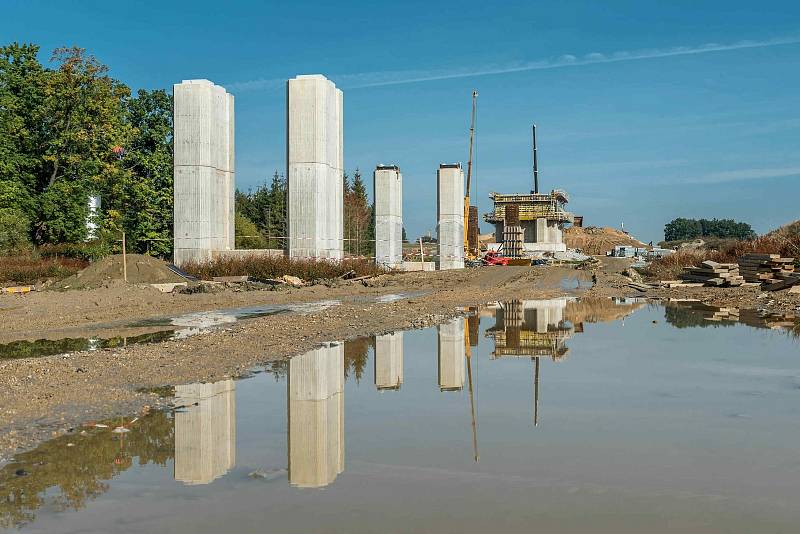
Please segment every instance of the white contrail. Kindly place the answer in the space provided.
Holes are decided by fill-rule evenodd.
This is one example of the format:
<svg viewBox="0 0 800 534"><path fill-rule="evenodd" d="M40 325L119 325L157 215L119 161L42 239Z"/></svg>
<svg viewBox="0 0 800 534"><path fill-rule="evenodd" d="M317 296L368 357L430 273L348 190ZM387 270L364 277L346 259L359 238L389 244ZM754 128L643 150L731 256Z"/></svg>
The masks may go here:
<svg viewBox="0 0 800 534"><path fill-rule="evenodd" d="M528 71L642 60L758 48L762 48L785 45L800 44L800 37L787 37L759 41L747 40L729 44L710 43L697 46L682 46L658 49L647 49L632 51L620 51L609 54L593 52L580 57L572 55L563 55L558 58L500 65L487 65L477 69L468 68L419 71L398 71L370 72L329 76L340 86L351 89L387 86L512 73ZM275 88L284 86L285 79L259 79L226 84L230 90L243 91Z"/></svg>

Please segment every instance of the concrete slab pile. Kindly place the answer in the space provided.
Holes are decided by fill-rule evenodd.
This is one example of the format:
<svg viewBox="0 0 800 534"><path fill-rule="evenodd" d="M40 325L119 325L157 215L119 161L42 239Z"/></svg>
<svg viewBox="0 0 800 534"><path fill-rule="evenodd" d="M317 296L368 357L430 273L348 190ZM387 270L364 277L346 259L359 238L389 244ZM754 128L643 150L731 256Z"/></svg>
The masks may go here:
<svg viewBox="0 0 800 534"><path fill-rule="evenodd" d="M235 248L234 235L234 203L235 181L234 150L234 98L222 88L207 80L185 80L173 86L174 110L174 261L178 266L190 261L209 261L214 250L231 250Z"/></svg>
<svg viewBox="0 0 800 534"><path fill-rule="evenodd" d="M331 483L344 469L344 406L343 402L344 374L344 344L330 343L289 360L288 386L288 439L289 443L288 460L289 480L292 485L303 487L323 487Z"/></svg>
<svg viewBox="0 0 800 534"><path fill-rule="evenodd" d="M402 214L402 176L397 165L378 165L374 172L375 218L376 264L392 268L398 268L402 266L402 229L403 225Z"/></svg>
<svg viewBox="0 0 800 534"><path fill-rule="evenodd" d="M465 376L466 351L465 346L465 320L462 316L437 326L438 338L438 381L440 390L445 391L461 390L464 386Z"/></svg>
<svg viewBox="0 0 800 534"><path fill-rule="evenodd" d="M374 380L377 390L394 390L399 389L403 382L403 332L397 332L393 333L375 336Z"/></svg>
<svg viewBox="0 0 800 534"><path fill-rule="evenodd" d="M182 385L176 386L175 395L175 406L186 406L187 409L175 411L175 446L174 475L175 479L189 485L207 484L228 472L235 465L236 437L236 406L235 383L232 379L213 383Z"/></svg>
<svg viewBox="0 0 800 534"><path fill-rule="evenodd" d="M290 257L341 259L343 252L343 94L333 83L321 75L301 75L287 81L287 162L289 238L288 249Z"/></svg>
<svg viewBox="0 0 800 534"><path fill-rule="evenodd" d="M439 253L439 270L459 269L464 267L464 179L461 164L456 164L440 164L437 174L437 208L438 216L437 233Z"/></svg>

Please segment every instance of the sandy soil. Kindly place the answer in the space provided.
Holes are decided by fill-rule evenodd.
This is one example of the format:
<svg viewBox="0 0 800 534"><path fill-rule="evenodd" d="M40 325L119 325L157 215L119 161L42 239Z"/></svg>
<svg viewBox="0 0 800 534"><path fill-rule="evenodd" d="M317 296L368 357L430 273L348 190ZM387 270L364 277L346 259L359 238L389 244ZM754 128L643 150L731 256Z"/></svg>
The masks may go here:
<svg viewBox="0 0 800 534"><path fill-rule="evenodd" d="M139 333L125 326L135 320L254 305L298 303L335 299L342 303L326 310L305 315L288 314L251 319L186 339L53 356L0 361L0 460L89 420L129 414L170 402L155 392L164 386L246 375L251 368L305 351L324 341L339 340L400 329L430 326L459 313L461 308L498 300L553 297L566 294L596 296L650 296L658 298L696 298L720 305L777 310L793 310L800 306L800 295L772 294L765 298L754 288L658 290L642 293L626 286L629 281L620 274L629 264L629 259L603 258L593 269L577 270L570 267L494 267L456 271L386 275L363 282L341 282L338 287L317 286L279 291L237 291L234 287L215 294L162 294L150 288L113 284L106 288L0 297L0 317L3 325L0 344L16 340L88 336L111 324L118 333ZM390 303L375 302L375 296L410 292L417 296ZM594 278L597 284L589 290L575 289L580 279L583 286Z"/></svg>

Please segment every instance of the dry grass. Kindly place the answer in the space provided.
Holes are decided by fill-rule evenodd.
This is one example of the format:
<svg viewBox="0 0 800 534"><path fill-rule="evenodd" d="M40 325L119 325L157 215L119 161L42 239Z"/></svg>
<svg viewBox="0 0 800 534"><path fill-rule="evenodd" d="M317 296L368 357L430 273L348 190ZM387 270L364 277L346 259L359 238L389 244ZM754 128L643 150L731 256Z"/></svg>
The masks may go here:
<svg viewBox="0 0 800 534"><path fill-rule="evenodd" d="M7 285L19 284L23 285L40 283L49 280L60 280L73 275L87 266L88 262L82 260L67 258L42 258L29 254L0 257L0 284Z"/></svg>
<svg viewBox="0 0 800 534"><path fill-rule="evenodd" d="M717 250L699 249L680 250L669 256L651 262L642 272L650 279L667 280L675 279L684 267L697 266L703 261L708 260L724 263L734 263L742 256L749 253L778 254L784 257L794 257L797 261L800 257L800 223L796 222L752 240L731 242Z"/></svg>
<svg viewBox="0 0 800 534"><path fill-rule="evenodd" d="M373 261L362 259L345 259L340 261L291 259L285 256L276 257L260 256L241 258L223 258L202 263L189 263L183 266L183 270L200 279L209 280L216 276L238 276L247 275L256 280L262 280L278 278L284 275L296 276L305 281L336 278L351 271L355 271L355 276L378 275L387 271L375 265Z"/></svg>

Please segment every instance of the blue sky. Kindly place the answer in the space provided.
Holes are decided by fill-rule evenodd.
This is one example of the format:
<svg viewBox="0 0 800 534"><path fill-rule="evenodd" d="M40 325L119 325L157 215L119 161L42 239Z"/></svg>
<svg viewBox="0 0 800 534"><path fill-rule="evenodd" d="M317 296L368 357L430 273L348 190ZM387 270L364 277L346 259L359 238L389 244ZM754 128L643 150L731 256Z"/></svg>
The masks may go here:
<svg viewBox="0 0 800 534"><path fill-rule="evenodd" d="M663 225L674 217L731 217L749 222L761 233L800 216L800 3L794 1L620 1L482 2L460 1L350 2L54 2L3 0L0 40L40 43L45 61L55 46L83 46L111 67L112 74L134 88L167 88L183 79L206 78L226 87L236 98L237 183L242 190L254 187L285 166L285 79L299 74L322 73L336 82L345 93L345 158L347 170L362 169L371 190L371 173L377 163L399 163L405 179L404 219L410 237L435 228L435 172L439 162L467 161L470 91L479 90L477 186L472 195L483 213L490 208L488 193L530 190L530 123L537 122L542 189L558 187L570 192L570 210L585 216L585 225L624 226L644 241L663 239Z"/></svg>

